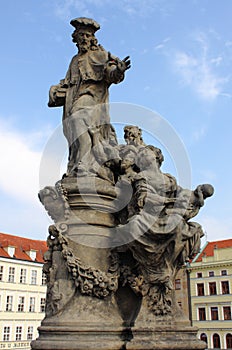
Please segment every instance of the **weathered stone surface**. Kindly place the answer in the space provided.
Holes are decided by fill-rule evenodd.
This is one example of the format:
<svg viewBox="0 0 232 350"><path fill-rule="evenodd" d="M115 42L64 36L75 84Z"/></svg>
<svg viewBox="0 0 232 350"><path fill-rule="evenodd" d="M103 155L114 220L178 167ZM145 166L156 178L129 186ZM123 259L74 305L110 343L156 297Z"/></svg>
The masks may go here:
<svg viewBox="0 0 232 350"><path fill-rule="evenodd" d="M213 187L208 184L199 185L194 191L181 188L173 176L162 172L163 153L159 148L144 143L141 130L138 126L129 125L124 128L126 144L118 145L115 131L110 122L107 103L109 86L113 83L120 83L124 78L124 73L130 66L129 57L120 60L104 50L97 42L94 34L100 27L95 21L84 18L77 18L70 23L74 26L73 41L77 43L78 54L73 57L65 79L50 89L49 107L64 106L63 121L64 133L68 141L69 151L68 168L62 179L53 186L48 186L40 191L39 198L54 222L49 228L48 249L45 255L44 271L47 276L46 316L39 329L39 338L32 342L32 349L45 350L120 350L124 349L139 350L182 350L205 349L205 344L196 338L197 331L183 315L175 300L174 280L179 269L200 250L200 238L204 235L200 224L191 220L199 211L205 200L213 194Z"/></svg>
<svg viewBox="0 0 232 350"><path fill-rule="evenodd" d="M161 327L133 328L134 329L118 327L116 324L112 327L93 329L90 325L84 327L80 325L76 327L70 326L69 324L66 326L57 327L49 326L40 326L40 337L33 348L47 350L53 349L68 350L102 350L156 350L196 350L205 349L205 344L196 338L197 329L190 327L183 327L171 326Z"/></svg>

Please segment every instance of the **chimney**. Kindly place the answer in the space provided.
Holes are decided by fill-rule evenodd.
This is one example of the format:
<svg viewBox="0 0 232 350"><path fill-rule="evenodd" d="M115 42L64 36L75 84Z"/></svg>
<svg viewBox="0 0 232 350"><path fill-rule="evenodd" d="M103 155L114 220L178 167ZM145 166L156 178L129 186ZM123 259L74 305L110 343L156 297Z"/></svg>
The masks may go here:
<svg viewBox="0 0 232 350"><path fill-rule="evenodd" d="M218 247L216 243L214 246L214 251L213 252L214 256L214 260L217 261L218 259Z"/></svg>

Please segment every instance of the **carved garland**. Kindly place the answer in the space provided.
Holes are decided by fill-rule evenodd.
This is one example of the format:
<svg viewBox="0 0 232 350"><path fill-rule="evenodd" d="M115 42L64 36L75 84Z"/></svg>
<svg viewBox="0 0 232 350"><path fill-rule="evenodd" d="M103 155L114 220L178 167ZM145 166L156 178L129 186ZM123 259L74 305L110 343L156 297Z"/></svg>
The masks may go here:
<svg viewBox="0 0 232 350"><path fill-rule="evenodd" d="M119 276L118 267L118 259L116 254L112 253L111 256L111 264L109 268L108 272L104 272L98 269L92 267L88 267L84 265L78 257L76 257L72 249L68 245L68 241L58 230L53 228L51 233L51 229L49 234L56 238L57 238L61 247L61 251L64 259L66 261L67 267L74 281L76 287L80 290L81 294L93 296L100 298L103 298L107 296L112 292L116 291L118 287L118 280Z"/></svg>

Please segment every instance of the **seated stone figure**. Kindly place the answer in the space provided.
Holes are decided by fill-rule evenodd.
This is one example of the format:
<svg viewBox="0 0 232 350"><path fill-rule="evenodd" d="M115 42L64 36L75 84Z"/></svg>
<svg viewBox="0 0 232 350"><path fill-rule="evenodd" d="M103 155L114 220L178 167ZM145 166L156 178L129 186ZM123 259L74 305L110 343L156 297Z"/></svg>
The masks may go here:
<svg viewBox="0 0 232 350"><path fill-rule="evenodd" d="M176 179L169 174L163 173L160 168L163 160L163 156L161 150L153 146L147 146L138 148L138 154L135 161L137 166L140 170L132 180L134 193L132 199L134 202L134 213L128 217L128 220L121 230L122 234L127 234L131 235L130 242L127 247L132 253L135 260L138 264L137 272L134 274L134 278L130 276L128 280L133 290L146 296L148 304L152 310L159 314L168 314L173 306L172 303L171 292L173 289L173 281L177 272L182 265L196 254L200 248L200 239L203 235L203 231L201 227L198 223L189 221L189 219L195 216L204 203L204 199L213 194L213 187L210 185L200 185L193 191L183 189L177 185Z"/></svg>

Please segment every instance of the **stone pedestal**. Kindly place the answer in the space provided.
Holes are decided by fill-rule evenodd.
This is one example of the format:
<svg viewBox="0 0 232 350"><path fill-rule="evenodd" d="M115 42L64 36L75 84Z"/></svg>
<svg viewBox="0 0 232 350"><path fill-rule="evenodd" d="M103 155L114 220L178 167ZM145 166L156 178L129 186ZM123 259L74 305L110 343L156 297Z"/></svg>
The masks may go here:
<svg viewBox="0 0 232 350"><path fill-rule="evenodd" d="M118 262L112 255L114 243L117 237L111 237L117 232L112 229L116 226L115 215L117 210L118 201L114 187L106 185L104 181L98 179L94 184L96 191L92 192L94 178L80 178L77 186L77 179L67 178L53 188L46 189L40 195L48 212L56 212L54 205L59 213L55 220L56 224L51 231L48 241L50 254L45 265L48 275L48 289L46 311L46 316L39 328L39 338L31 343L32 350L120 350L124 349L139 350L188 350L205 349L205 344L196 338L197 329L191 327L188 320L183 320L180 311L175 313L176 317L155 317L148 307L145 298L138 297L128 286L114 285L116 279L120 278L120 273L117 266ZM124 263L130 261L130 257L124 252ZM75 273L80 274L79 279L75 277ZM60 211L62 202L65 209ZM49 202L52 194L53 201Z"/></svg>
<svg viewBox="0 0 232 350"><path fill-rule="evenodd" d="M161 325L136 328L138 327L127 328L115 323L103 324L99 318L98 322L86 324L82 323L73 324L69 322L59 325L56 323L52 324L48 324L44 321L39 329L40 336L37 340L32 342L32 349L43 350L198 350L202 350L206 348L205 343L196 338L197 329L186 325Z"/></svg>

